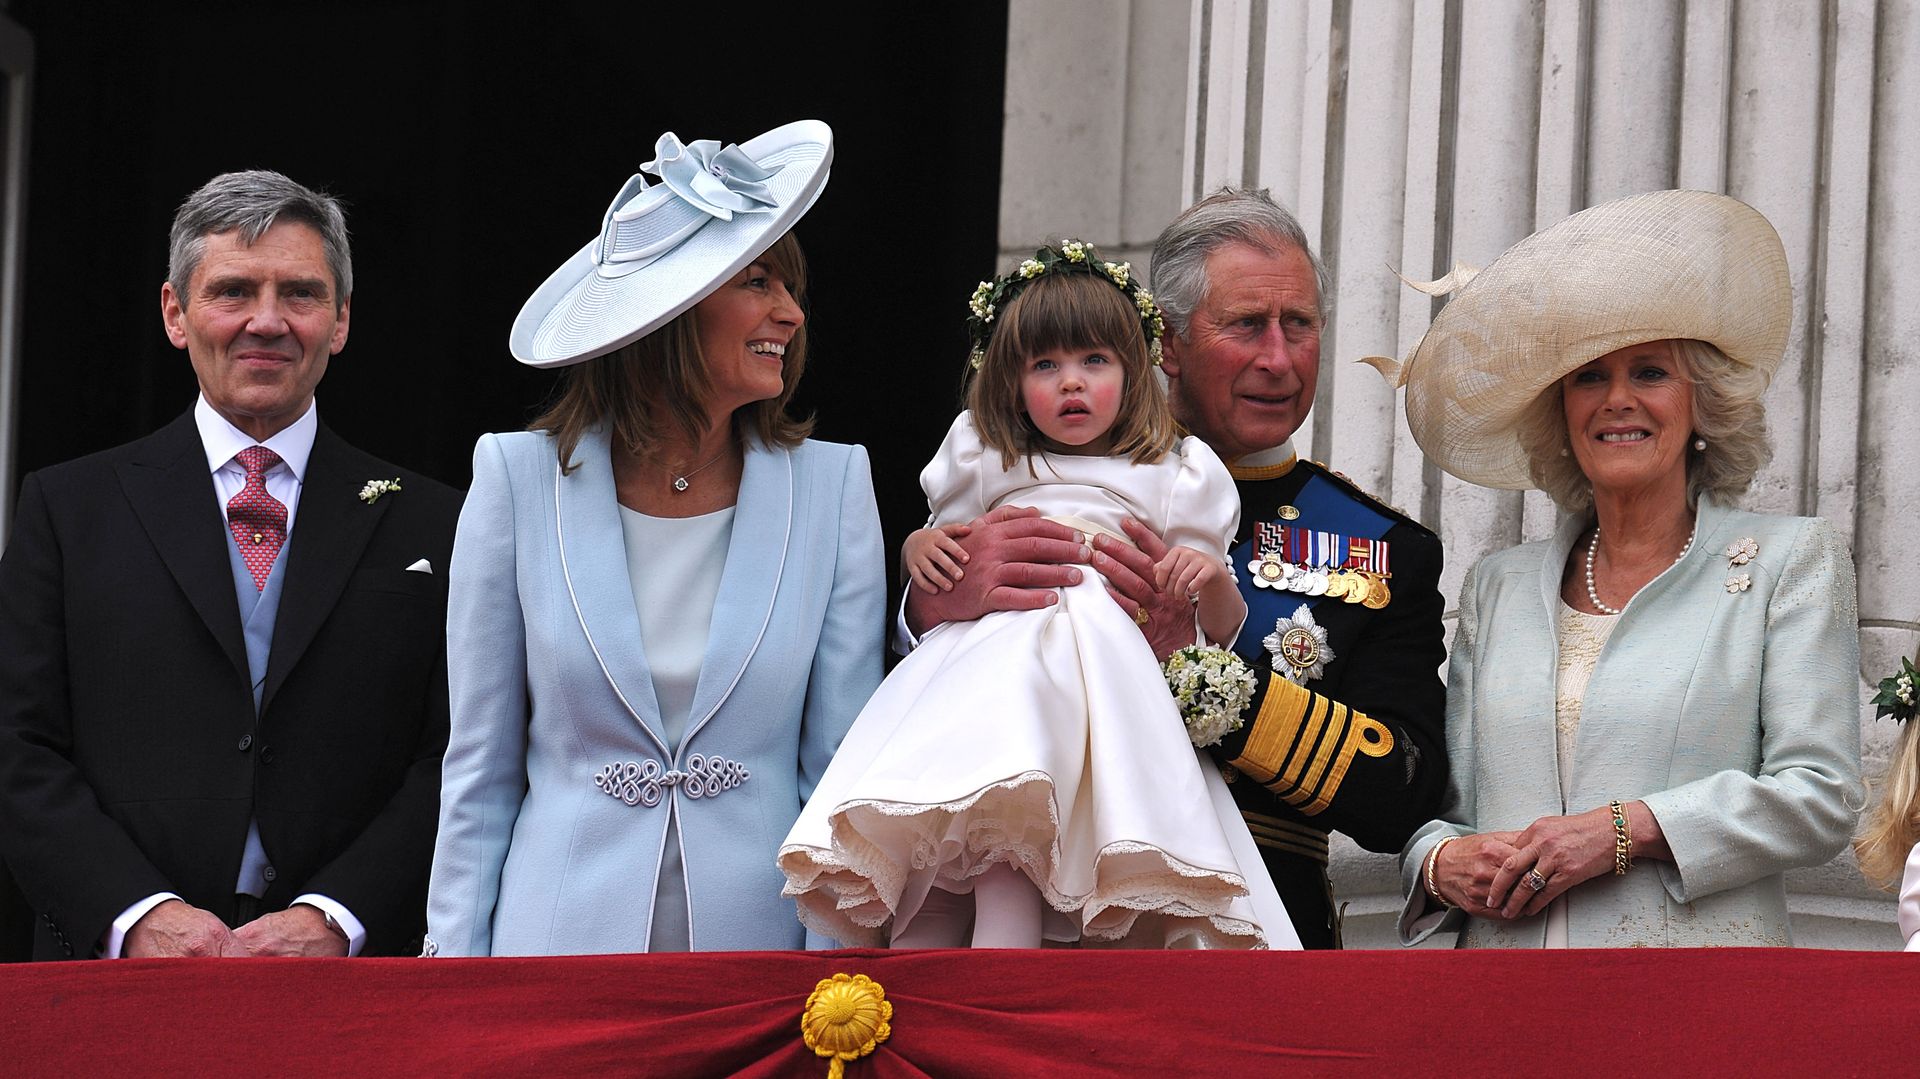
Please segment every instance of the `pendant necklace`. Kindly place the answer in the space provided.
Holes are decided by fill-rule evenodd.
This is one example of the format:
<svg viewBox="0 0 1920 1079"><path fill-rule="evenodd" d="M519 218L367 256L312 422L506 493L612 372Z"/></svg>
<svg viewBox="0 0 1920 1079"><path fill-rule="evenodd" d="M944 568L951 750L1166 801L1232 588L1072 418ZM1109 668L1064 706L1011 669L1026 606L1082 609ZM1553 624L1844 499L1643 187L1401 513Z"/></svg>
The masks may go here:
<svg viewBox="0 0 1920 1079"><path fill-rule="evenodd" d="M1586 591L1593 606L1606 615L1619 615L1621 611L1605 604L1597 596L1594 571L1595 556L1600 536L1599 526L1596 521L1593 537L1588 547L1585 558L1585 579ZM1689 552L1697 534L1697 518L1695 525L1681 551L1672 564L1677 566Z"/></svg>
<svg viewBox="0 0 1920 1079"><path fill-rule="evenodd" d="M681 474L677 474L671 482L672 489L677 493L685 492L690 486L690 479L716 462L727 453L727 448L723 447L721 451L707 461L691 471Z"/></svg>

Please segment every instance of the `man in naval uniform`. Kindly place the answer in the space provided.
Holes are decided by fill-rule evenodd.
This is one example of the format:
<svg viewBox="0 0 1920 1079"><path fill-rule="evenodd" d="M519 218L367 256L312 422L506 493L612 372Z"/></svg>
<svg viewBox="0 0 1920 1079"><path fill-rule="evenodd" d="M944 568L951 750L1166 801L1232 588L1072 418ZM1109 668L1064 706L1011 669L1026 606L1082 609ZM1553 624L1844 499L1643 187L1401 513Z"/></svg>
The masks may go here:
<svg viewBox="0 0 1920 1079"><path fill-rule="evenodd" d="M1321 271L1297 221L1263 192L1222 190L1178 215L1155 243L1152 288L1169 322L1162 364L1175 417L1227 461L1241 496L1243 514L1232 557L1250 613L1233 650L1253 666L1258 688L1239 729L1213 750L1306 948L1337 947L1338 935L1327 877L1328 831L1342 831L1368 850L1396 853L1415 828L1436 815L1447 784L1443 729L1441 547L1436 535L1319 465L1298 459L1289 441L1314 401L1323 320ZM994 610L1044 606L1055 588L1078 580L1078 561L1097 567L1162 659L1193 640L1190 600L1154 590L1152 564L1166 549L1158 536L1130 524L1137 548L1100 536L1089 550L1067 528L1020 509L1002 508L982 519L963 542L971 558L954 591L932 595L909 589L906 624L912 631Z"/></svg>

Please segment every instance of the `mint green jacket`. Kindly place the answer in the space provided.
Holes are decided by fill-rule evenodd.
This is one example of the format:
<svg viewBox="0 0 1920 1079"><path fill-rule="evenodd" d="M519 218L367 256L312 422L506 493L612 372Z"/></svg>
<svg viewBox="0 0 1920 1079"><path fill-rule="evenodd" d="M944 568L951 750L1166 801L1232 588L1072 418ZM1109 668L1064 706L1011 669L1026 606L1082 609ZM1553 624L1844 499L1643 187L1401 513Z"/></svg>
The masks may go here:
<svg viewBox="0 0 1920 1079"><path fill-rule="evenodd" d="M1604 874L1566 892L1571 947L1791 945L1783 876L1788 869L1823 864L1845 847L1864 799L1859 766L1857 594L1850 553L1825 520L1743 512L1701 499L1692 551L1630 600L1597 662L1585 696L1564 811L1578 813L1617 800L1644 800L1660 824L1674 861L1640 860L1624 875ZM1542 947L1546 914L1506 923L1430 908L1420 876L1428 850L1443 837L1517 828L1563 812L1555 739L1559 588L1567 558L1588 521L1570 517L1552 539L1496 552L1476 565L1463 584L1448 683L1447 739L1453 775L1443 816L1418 830L1401 853L1406 902L1399 925L1404 943L1415 943L1439 929L1461 930L1461 947ZM1751 537L1759 553L1745 565L1732 566L1726 548ZM1751 586L1735 592L1727 582L1740 574Z"/></svg>

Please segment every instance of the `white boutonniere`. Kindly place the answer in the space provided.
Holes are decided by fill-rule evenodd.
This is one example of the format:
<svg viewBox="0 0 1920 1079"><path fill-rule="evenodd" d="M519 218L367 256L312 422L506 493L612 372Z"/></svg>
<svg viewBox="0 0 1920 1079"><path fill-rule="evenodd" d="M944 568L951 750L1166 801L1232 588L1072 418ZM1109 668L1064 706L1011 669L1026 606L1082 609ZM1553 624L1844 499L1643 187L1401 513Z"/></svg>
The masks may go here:
<svg viewBox="0 0 1920 1079"><path fill-rule="evenodd" d="M358 493L359 498L370 505L376 502L381 496L390 492L397 492L402 489L400 478L396 477L392 480L378 479L368 480Z"/></svg>

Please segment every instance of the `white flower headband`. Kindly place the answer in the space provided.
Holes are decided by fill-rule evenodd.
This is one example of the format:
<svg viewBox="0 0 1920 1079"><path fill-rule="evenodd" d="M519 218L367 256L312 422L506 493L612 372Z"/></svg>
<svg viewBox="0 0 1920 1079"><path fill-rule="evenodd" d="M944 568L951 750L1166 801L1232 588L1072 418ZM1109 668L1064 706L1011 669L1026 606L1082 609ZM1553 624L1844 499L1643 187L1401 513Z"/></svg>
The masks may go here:
<svg viewBox="0 0 1920 1079"><path fill-rule="evenodd" d="M1161 363L1164 320L1159 306L1147 289L1132 281L1130 264L1102 261L1094 245L1077 240L1065 240L1059 247L1043 246L1010 273L979 284L970 299L968 325L971 347L969 362L974 369L981 367L997 314L1010 304L1031 281L1050 273L1082 273L1106 280L1125 294L1139 313L1151 361L1156 367Z"/></svg>

